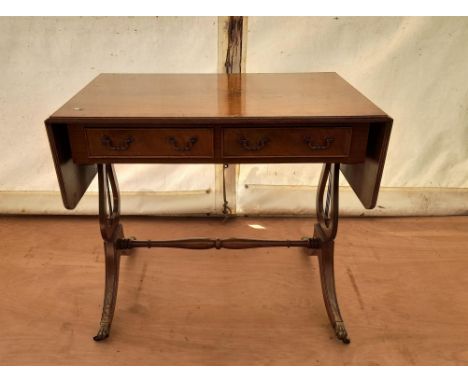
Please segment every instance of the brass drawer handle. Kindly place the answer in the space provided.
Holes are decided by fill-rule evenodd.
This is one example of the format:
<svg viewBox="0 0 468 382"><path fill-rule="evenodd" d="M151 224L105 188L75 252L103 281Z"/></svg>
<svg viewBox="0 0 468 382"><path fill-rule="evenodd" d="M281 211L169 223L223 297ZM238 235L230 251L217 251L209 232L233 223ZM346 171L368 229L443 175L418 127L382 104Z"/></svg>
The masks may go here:
<svg viewBox="0 0 468 382"><path fill-rule="evenodd" d="M245 136L241 136L239 140L239 142L244 150L249 151L258 151L264 148L268 142L269 143L271 141L269 137L265 136L261 138L256 142L255 143L251 143Z"/></svg>
<svg viewBox="0 0 468 382"><path fill-rule="evenodd" d="M176 137L171 136L167 138L169 143L172 147L176 151L182 152L191 151L194 145L198 142L198 138L197 136L193 136L189 138L189 140L182 145L179 142Z"/></svg>
<svg viewBox="0 0 468 382"><path fill-rule="evenodd" d="M335 140L335 138L331 137L325 137L323 140L323 144L318 144L313 142L312 138L309 136L305 137L304 136L304 141L311 150L324 150L328 149Z"/></svg>
<svg viewBox="0 0 468 382"><path fill-rule="evenodd" d="M101 138L101 142L103 145L111 150L118 151L123 151L127 150L134 141L134 138L130 136L121 143L119 144L114 144L114 143L110 137L106 135L105 135Z"/></svg>

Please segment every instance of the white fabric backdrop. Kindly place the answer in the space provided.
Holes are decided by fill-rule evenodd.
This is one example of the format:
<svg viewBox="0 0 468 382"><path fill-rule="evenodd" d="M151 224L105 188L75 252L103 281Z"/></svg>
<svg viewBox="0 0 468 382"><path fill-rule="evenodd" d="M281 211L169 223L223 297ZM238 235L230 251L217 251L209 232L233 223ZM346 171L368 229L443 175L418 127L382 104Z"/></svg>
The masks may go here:
<svg viewBox="0 0 468 382"><path fill-rule="evenodd" d="M336 71L391 115L395 120L378 208L372 214L453 214L468 213L468 46L468 18L438 18L274 17L248 17L246 66L248 72L281 72ZM73 18L0 18L0 213L69 213L62 207L43 123L44 119L99 72L216 72L218 67L218 18ZM117 167L123 195L123 213L219 213L219 201L215 203L215 171L212 165L145 166L134 165ZM313 211L313 200L319 165L241 165L239 171L237 193L237 207L239 213L309 213ZM362 214L364 210L344 183L341 211L347 214ZM96 213L95 183L75 213Z"/></svg>
<svg viewBox="0 0 468 382"><path fill-rule="evenodd" d="M0 20L0 127L1 131L0 150L0 212L21 213L70 213L63 208L58 192L58 186L43 121L62 104L98 74L104 72L217 72L217 17L197 18L173 17L169 18L97 17L44 18L40 17L10 18L3 16ZM123 211L131 213L147 212L181 213L210 212L214 210L214 165L208 165L131 165L118 165L117 169L121 190L128 195L122 201ZM95 194L98 185L96 179L75 213L96 213L97 200Z"/></svg>
<svg viewBox="0 0 468 382"><path fill-rule="evenodd" d="M250 17L247 51L247 72L285 72L336 71L395 119L383 179L379 205L385 208L375 210L373 214L403 214L468 213L468 17L462 17L278 17ZM241 211L263 213L273 212L284 213L294 207L301 211L311 211L310 187L303 187L317 184L320 166L302 165L265 165L241 166L239 178L238 203ZM348 203L342 203L342 210L351 213L366 213L349 190L343 190L349 197ZM277 185L302 185L295 190L296 194L286 193L286 188ZM278 200L272 199L274 193Z"/></svg>

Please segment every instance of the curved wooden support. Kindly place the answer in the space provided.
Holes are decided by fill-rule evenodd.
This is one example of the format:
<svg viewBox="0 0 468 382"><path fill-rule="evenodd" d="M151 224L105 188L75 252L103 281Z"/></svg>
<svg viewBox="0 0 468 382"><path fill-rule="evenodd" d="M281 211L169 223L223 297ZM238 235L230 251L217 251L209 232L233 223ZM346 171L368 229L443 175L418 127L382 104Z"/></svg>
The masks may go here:
<svg viewBox="0 0 468 382"><path fill-rule="evenodd" d="M318 256L321 280L322 292L328 316L334 330L337 338L346 344L350 343L340 311L336 294L334 271L334 240L337 234L338 222L338 211L339 203L338 199L339 173L339 164L325 164L323 167L318 188L316 205L318 222L315 226L314 238L320 239L321 245L321 249ZM323 200L327 183L328 181L327 199L324 207Z"/></svg>
<svg viewBox="0 0 468 382"><path fill-rule="evenodd" d="M117 247L117 240L123 238L123 230L121 225L119 224L114 232L114 236L111 241L104 241L105 261L105 288L102 314L98 334L92 338L96 341L100 341L106 339L109 335L115 309L117 294L119 277L120 255L120 251Z"/></svg>
<svg viewBox="0 0 468 382"><path fill-rule="evenodd" d="M334 241L327 241L323 243L319 256L318 254L321 281L322 291L324 301L330 322L335 331L337 338L346 344L350 343L340 311L336 294L334 271ZM317 225L315 229L320 229Z"/></svg>
<svg viewBox="0 0 468 382"><path fill-rule="evenodd" d="M320 239L327 241L332 240L336 237L338 225L339 195L338 186L339 188L339 164L327 164L329 163L323 165L317 192L316 204L316 208L318 224L321 228L323 232L323 237ZM325 207L323 204L323 199L328 180L327 197Z"/></svg>
<svg viewBox="0 0 468 382"><path fill-rule="evenodd" d="M98 167L99 204L99 219L102 238L107 241L111 241L113 237L113 234L119 224L120 216L120 198L119 189L115 172L113 165L109 164L99 164Z"/></svg>
<svg viewBox="0 0 468 382"><path fill-rule="evenodd" d="M124 238L122 226L119 224L120 216L120 198L118 185L115 172L113 165L105 164L99 164L98 169L99 199L99 217L101 233L104 240L105 264L105 286L103 308L98 334L94 338L95 341L100 341L106 339L109 335L116 303L119 276L120 256L122 251L118 247L118 241Z"/></svg>

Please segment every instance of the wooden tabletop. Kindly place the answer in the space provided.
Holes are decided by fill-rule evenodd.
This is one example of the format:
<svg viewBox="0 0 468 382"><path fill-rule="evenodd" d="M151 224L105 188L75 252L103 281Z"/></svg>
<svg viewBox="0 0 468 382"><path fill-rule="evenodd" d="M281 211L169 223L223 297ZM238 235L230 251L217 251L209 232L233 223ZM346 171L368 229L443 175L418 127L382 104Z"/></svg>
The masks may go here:
<svg viewBox="0 0 468 382"><path fill-rule="evenodd" d="M100 74L50 117L53 119L74 118L258 118L280 117L285 118L325 118L329 117L364 118L389 118L386 114L335 72L318 73L249 74Z"/></svg>

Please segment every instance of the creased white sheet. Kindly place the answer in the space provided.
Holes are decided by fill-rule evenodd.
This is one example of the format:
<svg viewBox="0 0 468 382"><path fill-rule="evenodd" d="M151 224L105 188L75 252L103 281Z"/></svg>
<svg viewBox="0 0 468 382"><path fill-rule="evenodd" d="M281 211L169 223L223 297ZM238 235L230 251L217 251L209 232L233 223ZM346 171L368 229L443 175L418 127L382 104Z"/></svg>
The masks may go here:
<svg viewBox="0 0 468 382"><path fill-rule="evenodd" d="M468 18L342 17L249 17L248 24L246 65L248 72L287 72L336 71L393 117L395 121L383 178L382 202L385 208L379 210L378 214L400 214L463 213L466 204L462 203L468 185ZM57 182L43 122L62 103L100 72L217 72L218 25L215 17L195 18L162 17L72 18L16 18L2 17L0 23L0 213L67 213L61 205ZM126 165L117 167L122 193L130 200L125 206L124 213L212 213L221 210L215 203L215 165ZM239 213L311 213L313 198L305 204L304 199L317 183L320 165L240 165L237 192L237 205ZM94 197L91 193L77 212L90 213L95 209ZM341 206L348 214L361 214L363 209L352 201L347 208L346 196ZM144 201L154 201L157 205L145 206ZM97 191L95 182L89 191Z"/></svg>

